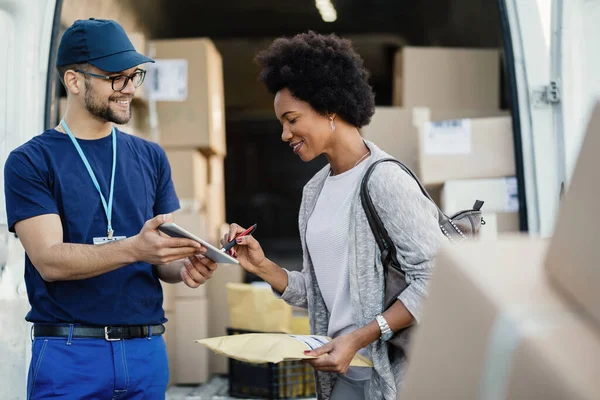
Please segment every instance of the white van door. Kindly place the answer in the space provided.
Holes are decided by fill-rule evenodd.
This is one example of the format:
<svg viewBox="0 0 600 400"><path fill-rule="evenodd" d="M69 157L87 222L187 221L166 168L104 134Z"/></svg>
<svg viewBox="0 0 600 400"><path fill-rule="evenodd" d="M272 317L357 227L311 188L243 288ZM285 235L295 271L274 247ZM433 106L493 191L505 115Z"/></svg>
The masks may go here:
<svg viewBox="0 0 600 400"><path fill-rule="evenodd" d="M556 121L558 127L557 131L561 133L560 142L562 146L558 155L561 174L560 178L567 188L575 165L591 114L600 94L600 23L600 0L553 0L553 43L551 55L552 70L556 80L560 83L561 94L560 99L559 115Z"/></svg>
<svg viewBox="0 0 600 400"><path fill-rule="evenodd" d="M55 68L49 68L51 50L51 40L61 1L53 0L0 0L0 166L3 171L6 158L10 151L34 136L43 132L48 112L48 75ZM25 399L28 362L30 355L30 326L23 320L29 309L23 277L24 273L24 250L15 236L8 233L4 195L3 190L4 186L3 173L0 173L1 196L0 200L0 350L3 360L0 364L0 399Z"/></svg>
<svg viewBox="0 0 600 400"><path fill-rule="evenodd" d="M557 140L556 125L554 119L560 104L560 99L551 70L551 21L553 0L501 0L499 4L503 30L507 76L510 87L517 168L521 217L521 227L533 234L545 237L551 235L559 199L560 188L557 156L561 145Z"/></svg>
<svg viewBox="0 0 600 400"><path fill-rule="evenodd" d="M591 112L600 92L600 76L597 72L600 66L600 25L596 23L600 18L600 0L500 0L499 4L504 34L508 79L512 91L513 117L518 174L523 224L531 234L549 238L553 231L561 196L567 188Z"/></svg>

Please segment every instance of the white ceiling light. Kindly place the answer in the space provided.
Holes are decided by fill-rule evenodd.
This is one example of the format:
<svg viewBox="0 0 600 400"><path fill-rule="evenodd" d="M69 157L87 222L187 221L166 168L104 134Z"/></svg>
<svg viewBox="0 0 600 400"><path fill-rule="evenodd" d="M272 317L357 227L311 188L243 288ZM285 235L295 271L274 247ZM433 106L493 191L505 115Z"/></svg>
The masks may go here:
<svg viewBox="0 0 600 400"><path fill-rule="evenodd" d="M315 0L316 7L317 7L321 15L322 19L326 22L334 22L337 18L337 13L333 5L330 0Z"/></svg>

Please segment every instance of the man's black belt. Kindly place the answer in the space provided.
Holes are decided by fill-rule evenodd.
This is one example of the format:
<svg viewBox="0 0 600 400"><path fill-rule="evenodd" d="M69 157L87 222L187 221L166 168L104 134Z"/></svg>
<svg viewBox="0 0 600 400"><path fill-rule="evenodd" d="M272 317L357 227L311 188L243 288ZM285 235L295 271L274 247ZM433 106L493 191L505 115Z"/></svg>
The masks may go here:
<svg viewBox="0 0 600 400"><path fill-rule="evenodd" d="M145 337L162 335L165 331L164 325L154 325L150 326L147 325L143 326L111 326L103 327L81 326L73 326L72 338L93 338L104 339L108 341L113 341L125 339L145 338ZM70 326L34 325L33 332L34 337L61 337L68 338L70 334Z"/></svg>

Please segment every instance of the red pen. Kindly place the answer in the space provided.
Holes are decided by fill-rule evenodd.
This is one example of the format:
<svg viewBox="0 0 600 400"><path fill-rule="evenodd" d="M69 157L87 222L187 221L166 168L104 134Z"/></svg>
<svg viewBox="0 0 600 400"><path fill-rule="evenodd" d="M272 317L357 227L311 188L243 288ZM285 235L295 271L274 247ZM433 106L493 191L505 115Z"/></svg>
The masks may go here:
<svg viewBox="0 0 600 400"><path fill-rule="evenodd" d="M240 237L246 236L253 232L257 229L257 224L254 224L254 225L244 231L239 235L226 244L221 250L221 251L226 252L230 250L236 243L236 239Z"/></svg>

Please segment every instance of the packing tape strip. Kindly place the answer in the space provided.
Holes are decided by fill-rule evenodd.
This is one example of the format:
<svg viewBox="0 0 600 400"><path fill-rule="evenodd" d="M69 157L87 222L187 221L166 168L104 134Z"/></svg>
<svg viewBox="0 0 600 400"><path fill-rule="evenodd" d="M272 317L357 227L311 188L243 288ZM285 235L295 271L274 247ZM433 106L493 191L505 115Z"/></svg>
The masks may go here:
<svg viewBox="0 0 600 400"><path fill-rule="evenodd" d="M531 310L524 306L519 310L514 310L501 313L496 319L492 328L486 354L484 359L483 370L480 383L480 400L505 400L515 353L523 339L527 337L534 337L562 326L575 318L576 313L572 311Z"/></svg>

